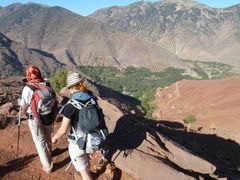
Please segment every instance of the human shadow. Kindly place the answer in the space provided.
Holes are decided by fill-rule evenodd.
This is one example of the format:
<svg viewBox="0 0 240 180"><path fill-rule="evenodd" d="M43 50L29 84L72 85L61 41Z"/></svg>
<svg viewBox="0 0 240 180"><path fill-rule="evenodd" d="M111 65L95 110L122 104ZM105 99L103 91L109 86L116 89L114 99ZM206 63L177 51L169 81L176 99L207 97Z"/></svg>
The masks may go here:
<svg viewBox="0 0 240 180"><path fill-rule="evenodd" d="M69 149L67 148L62 148L64 149L57 148L53 150L52 153L52 157L58 156L67 151Z"/></svg>
<svg viewBox="0 0 240 180"><path fill-rule="evenodd" d="M124 158L131 154L133 150L137 148L143 141L146 137L146 131L134 120L133 115L125 115L119 119L116 123L115 127L112 133L109 134L107 141L107 152L105 155L106 160L107 159L108 163L106 164L102 164L101 168L97 170L97 172L93 174L96 179L102 174L107 171L109 172L106 174L111 174L112 179L116 180L120 180L122 175L122 171L115 166L114 163L115 159L119 156L121 152L124 152L123 155Z"/></svg>
<svg viewBox="0 0 240 180"><path fill-rule="evenodd" d="M69 156L67 157L63 160L59 162L55 163L54 164L53 171L55 171L59 169L60 169L66 165L70 163L71 160Z"/></svg>
<svg viewBox="0 0 240 180"><path fill-rule="evenodd" d="M0 116L0 129L4 129L10 124L11 124L12 121L10 120L13 118L9 118L5 116Z"/></svg>
<svg viewBox="0 0 240 180"><path fill-rule="evenodd" d="M67 157L63 160L59 162L55 163L54 164L53 171L55 171L62 168L63 167L71 161L69 156ZM52 153L52 157L55 157L60 155L64 153L68 150L68 148L64 148L60 149L61 148L57 148L53 150Z"/></svg>
<svg viewBox="0 0 240 180"><path fill-rule="evenodd" d="M227 140L218 136L210 134L204 134L196 132L187 132L182 124L177 122L172 122L169 120L164 120L158 121L150 119L146 119L141 117L137 117L132 115L125 115L118 120L114 129L112 133L109 134L108 143L108 152L106 156L109 162L114 162L117 157L121 154L124 158L131 154L132 151L140 148L138 148L146 138L147 134L151 135L160 147L165 150L169 152L164 143L159 137L158 134L159 133L190 150L191 153L201 158L206 160L216 166L216 174L220 177L226 177L231 180L235 180L240 179L240 175L237 168L240 164L240 146L235 142L231 140ZM176 164L165 158L154 156L163 163L180 172L188 175L197 179L201 176L207 179L212 179L208 174L203 174L184 169L184 167L181 167ZM147 155L152 156L152 155L146 153Z"/></svg>
<svg viewBox="0 0 240 180"><path fill-rule="evenodd" d="M121 152L124 152L122 156L126 157L135 149L139 146L140 146L143 141L146 137L146 130L140 126L139 125L134 119L134 116L130 115L126 115L122 117L117 121L115 128L113 132L109 134L108 141L108 152L106 156L106 158L110 161L114 161L120 153ZM120 152L118 153L113 159L113 155L118 151Z"/></svg>
<svg viewBox="0 0 240 180"><path fill-rule="evenodd" d="M164 126L176 129L184 129L184 125L178 122L174 122L163 120L161 120L154 123L160 124ZM154 121L152 120L147 120L150 121Z"/></svg>
<svg viewBox="0 0 240 180"><path fill-rule="evenodd" d="M35 154L33 154L31 155L19 158L9 161L4 165L0 165L0 177L4 177L7 174L13 171L19 171L23 169L28 165L26 164L28 164L33 161L36 156L38 155Z"/></svg>

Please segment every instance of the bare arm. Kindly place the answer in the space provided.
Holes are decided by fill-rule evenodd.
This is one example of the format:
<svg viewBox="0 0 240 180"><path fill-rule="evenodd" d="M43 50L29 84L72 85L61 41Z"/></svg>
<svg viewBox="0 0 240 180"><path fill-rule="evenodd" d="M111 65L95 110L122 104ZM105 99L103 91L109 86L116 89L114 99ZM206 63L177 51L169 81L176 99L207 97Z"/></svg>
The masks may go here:
<svg viewBox="0 0 240 180"><path fill-rule="evenodd" d="M62 123L60 128L58 129L57 133L53 136L52 141L52 143L56 143L57 139L59 138L67 132L68 128L70 125L71 120L69 118L65 117L63 117Z"/></svg>

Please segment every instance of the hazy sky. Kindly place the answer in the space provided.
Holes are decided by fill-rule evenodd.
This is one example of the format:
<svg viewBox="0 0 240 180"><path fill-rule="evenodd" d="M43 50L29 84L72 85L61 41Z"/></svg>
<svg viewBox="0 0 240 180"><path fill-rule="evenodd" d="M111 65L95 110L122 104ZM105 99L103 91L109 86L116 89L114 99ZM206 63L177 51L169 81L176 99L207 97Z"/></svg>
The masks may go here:
<svg viewBox="0 0 240 180"><path fill-rule="evenodd" d="M85 16L90 14L98 9L117 5L120 6L127 5L135 2L138 0L29 0L17 0L19 1L13 0L0 0L0 6L4 7L9 5L10 4L18 2L22 3L35 2L33 3L45 4L51 6L60 6L65 8L82 15ZM219 8L226 7L237 4L240 4L240 0L195 0L197 1L208 5L212 7ZM153 2L159 1L160 0L149 0Z"/></svg>

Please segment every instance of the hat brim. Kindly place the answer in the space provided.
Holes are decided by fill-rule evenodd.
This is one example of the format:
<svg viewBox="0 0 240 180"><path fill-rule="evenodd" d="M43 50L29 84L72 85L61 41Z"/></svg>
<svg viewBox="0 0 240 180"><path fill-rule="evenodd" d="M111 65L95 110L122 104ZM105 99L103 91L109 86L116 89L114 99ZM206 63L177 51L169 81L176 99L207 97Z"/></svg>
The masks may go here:
<svg viewBox="0 0 240 180"><path fill-rule="evenodd" d="M72 84L67 86L67 88L71 88L71 87L75 86L81 82L83 80L80 80Z"/></svg>

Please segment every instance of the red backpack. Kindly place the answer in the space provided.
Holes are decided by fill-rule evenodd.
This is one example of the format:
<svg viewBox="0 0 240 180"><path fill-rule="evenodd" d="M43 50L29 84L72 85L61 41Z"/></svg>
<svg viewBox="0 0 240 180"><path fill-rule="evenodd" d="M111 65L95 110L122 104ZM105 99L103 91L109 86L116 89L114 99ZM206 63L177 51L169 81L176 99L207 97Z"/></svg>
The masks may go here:
<svg viewBox="0 0 240 180"><path fill-rule="evenodd" d="M40 125L49 125L53 123L54 122L57 115L57 100L56 95L54 91L50 86L51 85L42 85L38 87L35 87L35 86L31 84L27 84L27 85L33 92L33 94L31 100L30 107L34 117Z"/></svg>

